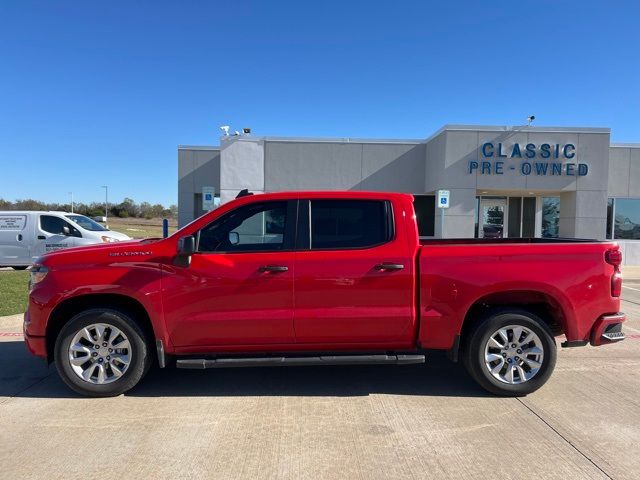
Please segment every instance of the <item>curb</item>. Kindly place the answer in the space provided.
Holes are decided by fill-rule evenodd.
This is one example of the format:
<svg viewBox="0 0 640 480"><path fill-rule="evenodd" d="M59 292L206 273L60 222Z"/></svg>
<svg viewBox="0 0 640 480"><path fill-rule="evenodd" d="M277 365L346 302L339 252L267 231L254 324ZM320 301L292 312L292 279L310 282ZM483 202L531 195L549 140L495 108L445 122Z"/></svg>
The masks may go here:
<svg viewBox="0 0 640 480"><path fill-rule="evenodd" d="M23 315L25 314L21 313L13 315L5 316L0 316L0 328L19 328L22 332Z"/></svg>

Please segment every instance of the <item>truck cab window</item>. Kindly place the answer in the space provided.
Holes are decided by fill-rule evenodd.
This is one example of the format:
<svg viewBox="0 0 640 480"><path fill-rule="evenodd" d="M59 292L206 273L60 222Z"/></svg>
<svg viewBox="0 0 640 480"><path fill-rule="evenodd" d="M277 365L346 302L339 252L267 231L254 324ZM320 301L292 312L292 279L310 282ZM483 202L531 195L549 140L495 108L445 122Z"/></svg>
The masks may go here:
<svg viewBox="0 0 640 480"><path fill-rule="evenodd" d="M393 232L392 215L389 203L385 201L355 200L311 200L311 249L335 249L364 248L383 244L391 239Z"/></svg>
<svg viewBox="0 0 640 480"><path fill-rule="evenodd" d="M269 202L260 204L251 204L232 211L203 228L199 233L198 252L238 252L271 251L282 250L285 243L285 230L287 222L287 202Z"/></svg>
<svg viewBox="0 0 640 480"><path fill-rule="evenodd" d="M68 222L61 218L56 216L46 215L42 215L40 218L40 225L42 230L48 233L59 235L67 235L67 232L64 231L66 226L69 236L80 237L82 236L78 229Z"/></svg>

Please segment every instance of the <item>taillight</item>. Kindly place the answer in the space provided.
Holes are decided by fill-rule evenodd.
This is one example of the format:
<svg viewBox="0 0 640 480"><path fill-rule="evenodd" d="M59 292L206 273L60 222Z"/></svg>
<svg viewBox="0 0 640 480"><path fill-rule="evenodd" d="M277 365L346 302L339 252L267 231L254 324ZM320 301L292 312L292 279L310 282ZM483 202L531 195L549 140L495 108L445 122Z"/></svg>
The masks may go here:
<svg viewBox="0 0 640 480"><path fill-rule="evenodd" d="M622 262L622 252L617 249L610 249L605 254L605 261L610 265L614 266L614 273L611 279L611 297L620 297L621 293L622 283L622 275L619 268Z"/></svg>
<svg viewBox="0 0 640 480"><path fill-rule="evenodd" d="M616 267L622 264L622 252L619 250L615 250L611 249L613 250L608 250L605 254L605 258L606 262Z"/></svg>
<svg viewBox="0 0 640 480"><path fill-rule="evenodd" d="M611 296L614 297L620 297L621 293L622 283L622 273L616 270L614 274L611 279Z"/></svg>

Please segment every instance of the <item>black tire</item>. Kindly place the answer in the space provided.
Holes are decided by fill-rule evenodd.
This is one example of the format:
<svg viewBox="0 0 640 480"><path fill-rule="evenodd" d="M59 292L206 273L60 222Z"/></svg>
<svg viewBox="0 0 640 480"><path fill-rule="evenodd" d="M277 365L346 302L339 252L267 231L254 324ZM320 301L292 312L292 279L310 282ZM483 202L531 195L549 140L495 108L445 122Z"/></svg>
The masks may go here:
<svg viewBox="0 0 640 480"><path fill-rule="evenodd" d="M537 316L526 310L507 308L500 308L492 310L476 323L464 337L463 344L462 360L468 372L475 381L486 390L496 395L514 397L527 395L540 388L548 380L554 369L557 356L557 350L554 336L548 325ZM521 326L531 330L538 336L542 345L544 356L538 371L532 378L521 383L512 384L501 381L493 376L485 363L485 347L491 336L500 329L510 325ZM496 361L492 366L499 363Z"/></svg>
<svg viewBox="0 0 640 480"><path fill-rule="evenodd" d="M143 332L133 319L125 313L117 310L106 308L93 308L82 312L76 315L64 325L56 340L54 353L54 357L57 370L62 379L72 390L85 396L98 397L107 397L120 395L134 387L144 376L150 367L153 359ZM100 384L95 384L85 380L75 373L69 360L69 346L75 335L83 328L96 323L112 325L123 332L128 339L131 346L131 362L120 378L110 383Z"/></svg>

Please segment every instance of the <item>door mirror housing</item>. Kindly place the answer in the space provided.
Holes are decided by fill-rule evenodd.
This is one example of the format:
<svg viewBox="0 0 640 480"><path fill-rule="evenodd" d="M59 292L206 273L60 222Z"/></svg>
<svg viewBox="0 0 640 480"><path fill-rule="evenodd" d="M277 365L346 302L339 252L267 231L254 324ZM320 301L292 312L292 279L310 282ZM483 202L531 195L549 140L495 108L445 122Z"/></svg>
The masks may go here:
<svg viewBox="0 0 640 480"><path fill-rule="evenodd" d="M194 236L193 235L183 237L178 240L177 249L177 253L174 264L186 267L190 265L191 257L195 252L196 248L195 244L196 244Z"/></svg>
<svg viewBox="0 0 640 480"><path fill-rule="evenodd" d="M65 225L62 230L63 230L63 235L67 236L71 236L71 232L69 227Z"/></svg>
<svg viewBox="0 0 640 480"><path fill-rule="evenodd" d="M183 237L178 240L178 255L183 256L191 256L195 251L195 237L191 235Z"/></svg>
<svg viewBox="0 0 640 480"><path fill-rule="evenodd" d="M232 232L229 232L228 237L229 243L232 245L238 245L240 242L240 238L238 233L234 231L230 231Z"/></svg>

